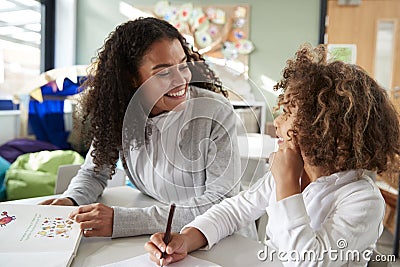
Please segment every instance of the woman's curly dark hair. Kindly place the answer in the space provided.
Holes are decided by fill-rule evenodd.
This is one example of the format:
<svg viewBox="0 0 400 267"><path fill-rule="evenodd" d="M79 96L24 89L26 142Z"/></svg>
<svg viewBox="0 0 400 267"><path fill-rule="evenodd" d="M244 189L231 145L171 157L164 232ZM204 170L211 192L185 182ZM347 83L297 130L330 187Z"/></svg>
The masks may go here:
<svg viewBox="0 0 400 267"><path fill-rule="evenodd" d="M168 22L154 18L141 18L119 25L107 38L96 59L93 63L94 67L83 86L85 89L80 100L80 110L82 114L83 122L88 121L85 125L87 127L88 137L92 142L93 149L92 154L96 172L107 167L111 176L115 171L115 166L122 148L122 130L125 112L131 99L139 87L139 68L145 55L153 43L164 39L179 40L187 57L187 62L202 62L202 64L189 64L192 74L193 85L222 94L227 98L227 91L222 86L220 81L204 61L203 57L198 53L193 51L182 35ZM129 126L143 132L145 118L136 117ZM143 144L146 137L136 136L135 143L139 146Z"/></svg>
<svg viewBox="0 0 400 267"><path fill-rule="evenodd" d="M400 155L400 131L399 116L389 98L387 92L360 67L358 66L338 61L328 62L326 49L323 45L313 48L309 45L304 45L297 52L294 59L288 60L283 72L283 79L275 85L275 89L282 88L286 98L281 94L278 100L278 108L285 103L289 108L297 105L298 109L292 131L297 137L300 148L311 165L323 167L328 173L332 173L352 169L363 169L375 171L380 173L388 169L388 161L393 160L396 155Z"/></svg>

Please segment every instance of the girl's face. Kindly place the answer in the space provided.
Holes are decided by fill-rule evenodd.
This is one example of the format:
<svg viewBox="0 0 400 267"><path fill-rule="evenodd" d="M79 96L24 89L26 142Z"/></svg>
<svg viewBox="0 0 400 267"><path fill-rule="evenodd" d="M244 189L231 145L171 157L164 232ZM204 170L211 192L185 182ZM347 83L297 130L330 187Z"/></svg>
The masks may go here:
<svg viewBox="0 0 400 267"><path fill-rule="evenodd" d="M150 114L154 116L164 112L173 110L176 108L180 109L185 105L179 105L184 103L187 98L188 90L188 85L192 76L188 66L186 62L187 58L181 44L178 39L171 40L166 38L152 44L146 54L142 59L142 63L139 69L140 78L139 83L142 85L140 89L145 97L147 102L151 105Z"/></svg>
<svg viewBox="0 0 400 267"><path fill-rule="evenodd" d="M292 142L293 141L292 137L293 133L289 131L293 129L293 123L295 119L298 110L298 106L292 107L294 106L290 106L290 111L289 108L289 103L285 103L283 106L283 111L274 121L274 125L276 129L276 133L278 138L278 145L280 146L284 144L289 145L288 142ZM288 102L290 101L286 101L284 102Z"/></svg>

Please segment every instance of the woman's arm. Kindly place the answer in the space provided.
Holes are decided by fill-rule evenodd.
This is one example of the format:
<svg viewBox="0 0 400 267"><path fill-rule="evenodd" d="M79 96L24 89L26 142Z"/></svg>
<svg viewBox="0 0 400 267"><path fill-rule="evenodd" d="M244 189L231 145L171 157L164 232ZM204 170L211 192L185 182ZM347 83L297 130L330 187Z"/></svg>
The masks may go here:
<svg viewBox="0 0 400 267"><path fill-rule="evenodd" d="M62 194L60 198L70 198L74 200L78 205L83 205L90 204L96 202L103 192L107 184L108 177L107 170L103 170L97 173L93 170L95 166L91 154L93 148L92 146L86 156L85 161L81 168L78 172L76 176L72 179L70 184L67 190Z"/></svg>

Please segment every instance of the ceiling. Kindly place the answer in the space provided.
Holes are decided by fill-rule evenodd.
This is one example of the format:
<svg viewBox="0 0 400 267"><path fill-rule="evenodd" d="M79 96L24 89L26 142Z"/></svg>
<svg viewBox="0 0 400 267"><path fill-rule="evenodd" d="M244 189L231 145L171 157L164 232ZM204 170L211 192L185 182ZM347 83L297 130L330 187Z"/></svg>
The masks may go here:
<svg viewBox="0 0 400 267"><path fill-rule="evenodd" d="M40 47L41 37L41 3L36 0L0 0L0 39L3 40L15 43L23 44L38 48Z"/></svg>

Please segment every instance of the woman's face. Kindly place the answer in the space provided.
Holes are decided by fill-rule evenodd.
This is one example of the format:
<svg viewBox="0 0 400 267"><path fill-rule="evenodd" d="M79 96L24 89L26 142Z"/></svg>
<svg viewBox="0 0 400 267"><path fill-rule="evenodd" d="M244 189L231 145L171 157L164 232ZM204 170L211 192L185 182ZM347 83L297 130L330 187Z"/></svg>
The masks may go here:
<svg viewBox="0 0 400 267"><path fill-rule="evenodd" d="M166 38L152 44L142 60L142 64L139 68L140 79L139 81L141 85L140 90L143 90L142 95L144 95L147 101L151 106L150 110L150 115L154 116L164 112L174 110L175 108L180 109L185 105L179 105L184 103L187 97L188 89L188 85L192 76L186 62L187 58L181 44L178 39L171 40Z"/></svg>

